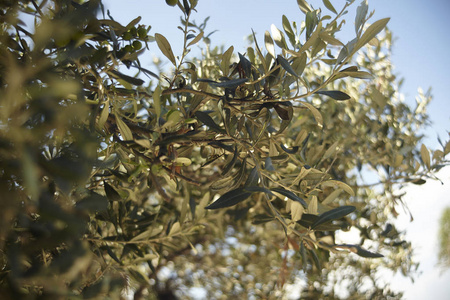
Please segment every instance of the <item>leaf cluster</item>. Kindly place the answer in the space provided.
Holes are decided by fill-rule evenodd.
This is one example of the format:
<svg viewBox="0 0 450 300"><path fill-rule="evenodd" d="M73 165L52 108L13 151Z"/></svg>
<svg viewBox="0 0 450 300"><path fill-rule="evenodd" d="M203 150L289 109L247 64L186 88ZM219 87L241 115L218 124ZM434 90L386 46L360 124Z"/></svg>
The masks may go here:
<svg viewBox="0 0 450 300"><path fill-rule="evenodd" d="M4 267L0 273L0 290L8 299L41 297L90 298L118 297L126 287L132 288L137 298L144 290L157 296L165 292L171 282L159 283L159 271L173 260L182 266L195 262L194 256L215 262L206 264L215 275L227 261L224 255L198 254L198 246L230 247L223 239L235 231L240 240L233 253L241 264L254 271L254 279L276 284L280 287L301 272L326 287L328 274L355 261L354 254L408 274L411 270L410 246L388 221L396 216L396 206L402 202L399 187L409 182L421 184L446 164L450 143L442 143L442 150L429 151L416 132L429 121L424 109L431 97L420 94L418 108L413 109L399 101L398 84L389 61L391 34L385 30L388 18L367 24L370 17L365 1L358 7L355 23L356 38L344 44L335 37L345 23L343 18L350 2L339 12L326 0L323 5L334 14L325 15L302 0L297 2L305 17L301 25L282 17L283 31L274 26L260 38L253 33L254 45L239 53L232 46L225 49L211 47L210 33L205 33L207 20L198 25L192 20L198 1L166 1L180 9L182 15L183 51L174 54L169 38L142 24L139 17L124 25L114 20L98 1L16 1L11 5L1 4L0 61L0 148L1 178L0 257ZM158 50L170 62L171 70L162 72L142 67L139 58L147 49ZM337 241L338 232L352 228L359 231L362 241L355 245ZM266 254L282 272L282 276L268 276L260 259ZM246 263L237 250L244 244L262 248ZM367 169L378 171L378 182L368 184L361 181ZM204 56L191 57L192 47L204 43ZM358 260L358 272L371 276L366 264ZM324 290L310 288L307 293L316 295ZM198 263L194 269L199 272L205 265ZM405 256L390 254L401 249ZM220 284L226 292L230 285ZM23 21L31 16L33 23Z"/></svg>

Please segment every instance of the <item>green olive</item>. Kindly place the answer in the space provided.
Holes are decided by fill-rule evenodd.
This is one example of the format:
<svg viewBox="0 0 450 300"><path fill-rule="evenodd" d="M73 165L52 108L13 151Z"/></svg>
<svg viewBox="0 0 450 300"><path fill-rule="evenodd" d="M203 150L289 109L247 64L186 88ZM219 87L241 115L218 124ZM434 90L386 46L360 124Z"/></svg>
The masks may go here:
<svg viewBox="0 0 450 300"><path fill-rule="evenodd" d="M147 30L143 27L139 27L137 32L139 37L139 38L144 39L146 36L147 38Z"/></svg>
<svg viewBox="0 0 450 300"><path fill-rule="evenodd" d="M175 6L178 2L178 0L166 0L166 3L171 6Z"/></svg>
<svg viewBox="0 0 450 300"><path fill-rule="evenodd" d="M140 50L142 47L142 43L139 41L133 41L132 45L134 50Z"/></svg>
<svg viewBox="0 0 450 300"><path fill-rule="evenodd" d="M132 32L127 31L129 32L126 32L124 33L123 38L125 40L131 40L133 36L131 33Z"/></svg>
<svg viewBox="0 0 450 300"><path fill-rule="evenodd" d="M133 52L133 46L131 45L127 45L123 48L126 52L130 53Z"/></svg>

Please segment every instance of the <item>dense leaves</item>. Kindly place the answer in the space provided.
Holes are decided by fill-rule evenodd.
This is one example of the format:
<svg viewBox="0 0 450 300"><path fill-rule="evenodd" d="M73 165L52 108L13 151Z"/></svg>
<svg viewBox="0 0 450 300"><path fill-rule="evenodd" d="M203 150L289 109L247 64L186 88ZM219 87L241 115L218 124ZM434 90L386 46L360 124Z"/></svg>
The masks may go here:
<svg viewBox="0 0 450 300"><path fill-rule="evenodd" d="M366 1L357 8L354 40L344 43L335 37L345 23L342 19L351 2L338 11L329 1L322 1L333 16L321 15L326 10L314 9L304 0L297 0L305 26L282 17L283 31L274 26L261 37L253 33L254 44L238 53L231 47L213 47L205 22L198 24L194 21L197 0L165 1L180 10L184 49L175 54L170 44L172 38L154 32L137 17L125 25L117 23L98 1L11 1L0 5L1 30L0 35L0 206L0 293L5 299L86 298L118 298L126 292L137 299L145 296L163 298L195 286L202 286L210 299L232 294L239 298L275 298L285 292L284 286L301 278L306 284L301 297L314 299L339 296L326 287L348 283L347 292L376 297L397 296L376 283L374 268L387 268L410 276L413 269L411 246L390 223L403 203L400 190L407 182L422 184L447 163L450 143L442 144L442 149L432 150L421 144L420 130L429 120L424 110L431 96L420 93L417 108L408 107L401 99L389 59L392 35L385 28L388 18L370 23ZM160 53L171 68L163 70L158 59L152 68L143 68L140 59L147 49ZM350 230L361 236L359 245L340 240L339 232ZM204 50L196 56L189 53L196 44ZM349 272L340 283L337 273ZM358 284L363 277L373 284ZM376 182L363 182L368 174Z"/></svg>

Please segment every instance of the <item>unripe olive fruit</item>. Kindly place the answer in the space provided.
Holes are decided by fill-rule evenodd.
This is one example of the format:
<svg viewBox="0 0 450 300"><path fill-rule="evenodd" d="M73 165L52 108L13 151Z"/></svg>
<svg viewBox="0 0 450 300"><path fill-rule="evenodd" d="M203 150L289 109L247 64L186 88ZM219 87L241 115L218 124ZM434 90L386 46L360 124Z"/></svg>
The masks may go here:
<svg viewBox="0 0 450 300"><path fill-rule="evenodd" d="M125 32L123 36L124 40L131 40L133 36L131 33L132 32Z"/></svg>
<svg viewBox="0 0 450 300"><path fill-rule="evenodd" d="M133 52L133 46L131 45L126 45L124 48L125 51L129 53Z"/></svg>
<svg viewBox="0 0 450 300"><path fill-rule="evenodd" d="M138 31L138 35L140 38L144 38L147 37L147 30L143 27L139 27L137 33Z"/></svg>
<svg viewBox="0 0 450 300"><path fill-rule="evenodd" d="M166 0L166 3L171 6L175 6L178 2L178 0Z"/></svg>
<svg viewBox="0 0 450 300"><path fill-rule="evenodd" d="M140 50L142 47L142 43L139 41L133 41L132 45L135 51L136 50Z"/></svg>

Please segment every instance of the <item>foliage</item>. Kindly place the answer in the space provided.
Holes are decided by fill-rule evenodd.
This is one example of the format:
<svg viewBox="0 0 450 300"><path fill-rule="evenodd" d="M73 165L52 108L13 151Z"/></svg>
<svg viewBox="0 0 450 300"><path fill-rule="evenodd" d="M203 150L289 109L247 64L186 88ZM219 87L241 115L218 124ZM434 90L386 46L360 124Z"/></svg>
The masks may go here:
<svg viewBox="0 0 450 300"><path fill-rule="evenodd" d="M444 270L450 267L450 212L450 208L446 207L442 213L440 221L439 234L439 244L438 263Z"/></svg>
<svg viewBox="0 0 450 300"><path fill-rule="evenodd" d="M281 296L285 286L302 277L307 283L302 298L337 297L335 287L346 279L348 292L375 297L399 296L376 282L376 268L383 267L410 275L414 266L411 246L391 224L399 204L403 206L401 188L406 183L422 184L448 162L444 158L450 151L450 142L431 152L421 141L420 129L429 122L425 107L432 97L420 94L414 110L402 101L397 80L389 60L391 33L385 29L388 18L367 24L371 15L365 1L357 9L354 40L344 44L335 37L344 24L343 16L350 2L338 13L329 1L323 1L331 15L297 0L306 20L299 25L283 16L283 32L274 26L261 37L253 33L254 44L241 53L212 46L204 25L193 22L196 0L176 2L182 14L183 52L174 54L168 38L141 24L139 17L124 26L103 11L101 1L22 1L0 3L1 31L0 41L1 105L0 116L1 210L0 239L1 254L0 291L5 298L116 298L128 291L137 299L149 293L151 298L201 285L211 297L237 296L271 298ZM168 72L154 72L141 66L138 57L148 49L159 49L173 68ZM337 232L351 229L360 234L360 244L340 242ZM192 47L203 41L206 46L200 57L189 57ZM368 184L363 177L375 180ZM169 279L161 274L171 272Z"/></svg>

